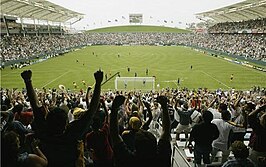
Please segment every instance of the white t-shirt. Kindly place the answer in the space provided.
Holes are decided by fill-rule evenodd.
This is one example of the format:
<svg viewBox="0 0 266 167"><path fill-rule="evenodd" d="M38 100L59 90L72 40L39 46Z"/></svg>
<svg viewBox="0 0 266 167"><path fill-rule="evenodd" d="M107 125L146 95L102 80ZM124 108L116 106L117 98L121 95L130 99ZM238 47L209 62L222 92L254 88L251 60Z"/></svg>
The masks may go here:
<svg viewBox="0 0 266 167"><path fill-rule="evenodd" d="M213 119L221 119L222 117L221 118L221 113L216 109L212 108L208 108L208 112L209 110L213 115Z"/></svg>
<svg viewBox="0 0 266 167"><path fill-rule="evenodd" d="M233 130L235 127L232 125L231 125L227 122L221 119L216 119L212 120L212 124L213 122L217 127L219 131L219 137L215 140L213 141L212 146L223 151L228 150L228 142L230 130Z"/></svg>

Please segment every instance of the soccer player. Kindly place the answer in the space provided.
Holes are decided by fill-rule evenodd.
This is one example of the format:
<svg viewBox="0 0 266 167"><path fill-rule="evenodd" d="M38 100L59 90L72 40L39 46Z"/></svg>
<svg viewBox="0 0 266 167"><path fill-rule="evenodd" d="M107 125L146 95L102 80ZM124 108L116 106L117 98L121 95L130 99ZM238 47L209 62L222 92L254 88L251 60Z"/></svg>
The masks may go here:
<svg viewBox="0 0 266 167"><path fill-rule="evenodd" d="M230 81L233 81L234 76L235 75L231 74L230 79Z"/></svg>
<svg viewBox="0 0 266 167"><path fill-rule="evenodd" d="M124 87L126 90L127 86L127 82L128 81L124 80Z"/></svg>
<svg viewBox="0 0 266 167"><path fill-rule="evenodd" d="M76 90L77 86L77 85L75 81L73 81L73 85Z"/></svg>
<svg viewBox="0 0 266 167"><path fill-rule="evenodd" d="M85 80L82 80L82 83L85 87L86 85L86 84Z"/></svg>

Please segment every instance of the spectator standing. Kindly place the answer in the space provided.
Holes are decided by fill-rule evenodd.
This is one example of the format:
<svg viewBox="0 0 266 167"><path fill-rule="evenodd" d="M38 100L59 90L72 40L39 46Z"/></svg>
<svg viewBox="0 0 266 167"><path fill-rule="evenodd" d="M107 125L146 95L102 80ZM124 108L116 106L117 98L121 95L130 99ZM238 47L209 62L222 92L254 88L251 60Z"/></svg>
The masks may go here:
<svg viewBox="0 0 266 167"><path fill-rule="evenodd" d="M48 166L51 167L57 167L61 166L68 167L72 167L79 163L79 149L78 149L80 142L78 141L82 140L90 125L92 121L93 116L96 111L98 107L100 95L101 83L103 79L103 71L98 71L94 73L94 77L96 82L92 99L88 110L85 111L81 118L72 122L68 124L68 120L67 111L61 108L57 107L52 108L48 113L44 107L38 105L37 97L32 85L31 76L32 78L32 73L29 69L20 73L23 79L26 86L27 92L33 112L34 116L34 127L33 129L36 135L40 140L40 147L43 151L47 158L49 163ZM79 164L79 166L83 166L85 164Z"/></svg>
<svg viewBox="0 0 266 167"><path fill-rule="evenodd" d="M219 131L216 125L210 122L213 120L213 114L209 111L204 111L202 116L203 118L203 122L200 123L195 125L192 129L190 136L189 145L192 145L192 141L195 141L194 152L195 163L196 163L198 167L200 167L202 158L203 158L203 163L206 164L210 164L210 154L212 150L212 142L219 137Z"/></svg>
<svg viewBox="0 0 266 167"><path fill-rule="evenodd" d="M179 136L181 132L185 131L185 134L188 134L190 132L191 128L191 115L192 115L194 111L193 109L189 109L188 107L188 103L186 102L184 102L181 108L178 108L176 107L177 112L179 116L179 124L177 125L176 132L176 140L180 140Z"/></svg>
<svg viewBox="0 0 266 167"><path fill-rule="evenodd" d="M93 119L92 128L92 132L88 133L86 136L86 141L87 149L92 152L92 158L94 167L112 167L113 165L113 151L109 142L109 116L106 106L105 108L105 103L103 99L101 99L101 103L103 106L105 113L105 119L103 125L99 117L96 115Z"/></svg>
<svg viewBox="0 0 266 167"><path fill-rule="evenodd" d="M241 127L245 128L247 125L246 118L243 125L234 125L229 122L231 118L231 115L229 111L227 110L222 110L221 113L222 119L215 119L211 122L213 123L218 127L219 133L219 137L215 140L214 140L212 144L213 148L211 155L211 162L213 162L214 158L215 158L218 151L221 150L222 152L222 163L223 163L228 160L226 159L228 158L230 153L229 146L229 135L232 130L236 127Z"/></svg>
<svg viewBox="0 0 266 167"><path fill-rule="evenodd" d="M266 104L264 104L258 108L250 113L248 116L248 121L250 126L253 130L253 143L250 145L252 150L251 149L251 153L249 157L256 165L262 167L266 165L266 142L266 114L265 110L266 108ZM262 160L262 162L259 161Z"/></svg>

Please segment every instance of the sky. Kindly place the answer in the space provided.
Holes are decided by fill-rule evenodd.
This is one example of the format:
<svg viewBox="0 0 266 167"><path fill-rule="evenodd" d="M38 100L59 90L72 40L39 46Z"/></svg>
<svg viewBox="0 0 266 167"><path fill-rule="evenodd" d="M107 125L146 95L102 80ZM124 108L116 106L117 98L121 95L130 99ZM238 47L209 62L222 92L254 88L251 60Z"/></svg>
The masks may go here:
<svg viewBox="0 0 266 167"><path fill-rule="evenodd" d="M196 23L201 21L196 18L195 14L212 10L216 9L244 1L242 0L47 0L56 4L77 12L85 14L84 18L70 26L73 28L80 30L86 30L105 27L113 26L126 25L130 25L129 20L129 14L143 14L143 21L142 25L153 25L182 28L185 28L187 24L195 22Z"/></svg>

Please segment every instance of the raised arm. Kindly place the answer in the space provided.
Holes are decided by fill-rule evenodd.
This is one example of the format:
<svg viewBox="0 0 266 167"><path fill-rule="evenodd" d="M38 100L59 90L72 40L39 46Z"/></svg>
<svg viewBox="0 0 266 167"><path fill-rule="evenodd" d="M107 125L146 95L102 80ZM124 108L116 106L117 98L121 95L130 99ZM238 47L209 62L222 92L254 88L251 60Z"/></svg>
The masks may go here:
<svg viewBox="0 0 266 167"><path fill-rule="evenodd" d="M88 109L90 105L89 100L89 95L90 97L89 93L90 95L90 90L93 88L90 86L88 86L86 94L86 99L85 97L86 103Z"/></svg>
<svg viewBox="0 0 266 167"><path fill-rule="evenodd" d="M84 116L86 117L86 115L90 115L90 119L92 119L93 116L98 108L99 103L100 99L101 85L101 83L103 79L103 72L99 70L100 71L98 71L94 73L94 77L96 82L94 88L93 94L88 110L85 114Z"/></svg>
<svg viewBox="0 0 266 167"><path fill-rule="evenodd" d="M100 102L103 108L105 115L105 123L109 123L109 115L107 107L106 108L104 97L101 97L100 100Z"/></svg>
<svg viewBox="0 0 266 167"><path fill-rule="evenodd" d="M242 93L240 93L237 100L235 100L234 105L235 109L238 107L240 102L243 97Z"/></svg>
<svg viewBox="0 0 266 167"><path fill-rule="evenodd" d="M75 123L75 126L69 126L69 128L68 129L73 132L71 135L75 135L78 137L82 137L87 131L92 121L94 115L98 108L99 103L100 99L101 83L103 79L103 72L99 70L100 71L98 71L94 73L94 77L96 81L93 94L89 108L85 112L83 116L78 120L77 120L72 123Z"/></svg>
<svg viewBox="0 0 266 167"><path fill-rule="evenodd" d="M147 108L148 114L148 118L149 116L148 121L146 121L142 127L142 129L147 130L149 129L149 126L153 118L150 106L151 105L147 102L143 102L146 108Z"/></svg>
<svg viewBox="0 0 266 167"><path fill-rule="evenodd" d="M170 119L168 110L167 101L167 97L163 96L159 96L158 98L158 102L161 104L162 110L162 125L163 131L160 138L161 140L165 140L170 142L171 138L170 133Z"/></svg>
<svg viewBox="0 0 266 167"><path fill-rule="evenodd" d="M266 109L266 104L265 104L261 106L250 113L249 113L248 117L257 116L257 114Z"/></svg>
<svg viewBox="0 0 266 167"><path fill-rule="evenodd" d="M242 111L242 114L244 118L244 122L241 124L236 124L236 123L231 121L227 121L228 123L236 127L243 128L247 128L248 123L248 119L247 116L248 116L246 112L247 111Z"/></svg>
<svg viewBox="0 0 266 167"><path fill-rule="evenodd" d="M33 88L32 83L31 76L32 78L32 71L30 70L26 70L21 73L21 77L23 78L26 88L28 97L29 97L30 103L33 110L35 116L35 113L38 109L39 106L37 96Z"/></svg>
<svg viewBox="0 0 266 167"><path fill-rule="evenodd" d="M138 95L137 93L138 103L137 102L139 110L138 111L141 116L143 116L144 105L141 98L141 94L139 93Z"/></svg>
<svg viewBox="0 0 266 167"><path fill-rule="evenodd" d="M216 101L217 103L218 99L216 96L209 104L207 107L208 108L214 107L213 106L215 103Z"/></svg>
<svg viewBox="0 0 266 167"><path fill-rule="evenodd" d="M118 95L120 96L116 96L112 104L112 107L110 117L110 133L112 141L112 143L113 147L118 144L122 142L123 142L123 141L120 135L119 136L118 121L118 112L120 108L120 106L124 104L125 98L124 96Z"/></svg>

